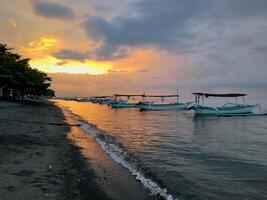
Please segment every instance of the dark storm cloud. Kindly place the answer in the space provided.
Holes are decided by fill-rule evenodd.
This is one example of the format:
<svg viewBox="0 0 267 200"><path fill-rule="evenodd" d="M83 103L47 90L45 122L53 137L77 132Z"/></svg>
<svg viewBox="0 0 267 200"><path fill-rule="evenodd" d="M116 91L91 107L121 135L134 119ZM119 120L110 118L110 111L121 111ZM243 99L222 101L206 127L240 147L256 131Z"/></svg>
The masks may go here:
<svg viewBox="0 0 267 200"><path fill-rule="evenodd" d="M201 3L198 1L190 0L186 1L168 0L164 1L158 0L147 0L136 2L131 4L131 8L135 12L135 16L119 16L109 21L99 17L89 17L84 25L89 36L95 40L99 40L112 45L128 45L133 47L142 45L154 45L166 48L170 48L178 44L181 39L188 37L188 33L185 30L186 21L196 16L201 15L208 5L205 5L206 0Z"/></svg>
<svg viewBox="0 0 267 200"><path fill-rule="evenodd" d="M213 26L220 26L220 18L223 17L233 20L240 18L247 18L266 14L267 6L267 0L257 0L253 1L249 0L200 0L164 0L142 0L131 2L130 7L133 14L128 16L119 16L109 20L96 16L89 17L84 24L84 26L89 37L97 41L101 41L102 45L96 55L99 56L104 52L106 58L113 54L118 48L117 46L123 45L132 48L138 47L151 46L159 48L172 50L177 49L182 49L186 51L194 50L190 49L192 42L188 42L196 37L198 33L194 31L194 27L189 23L193 20L198 20L198 23L204 23L208 20L214 20ZM111 45L115 48L110 48Z"/></svg>
<svg viewBox="0 0 267 200"><path fill-rule="evenodd" d="M120 59L128 57L131 52L131 49L127 47L123 46L114 45L106 43L100 46L100 47L95 49L94 51L90 52L91 56L91 58L98 60L113 60Z"/></svg>
<svg viewBox="0 0 267 200"><path fill-rule="evenodd" d="M254 1L248 0L219 0L217 8L218 7L217 11L219 11L219 15L221 15L225 17L243 17L245 18L258 16L267 14L267 1L265 0L252 0Z"/></svg>
<svg viewBox="0 0 267 200"><path fill-rule="evenodd" d="M254 47L250 49L250 53L257 54L267 54L267 45L265 46L261 46L263 45L255 47Z"/></svg>
<svg viewBox="0 0 267 200"><path fill-rule="evenodd" d="M54 18L65 19L69 19L74 17L74 14L72 10L66 6L61 4L49 2L33 2L33 7L35 12L40 15L49 18Z"/></svg>

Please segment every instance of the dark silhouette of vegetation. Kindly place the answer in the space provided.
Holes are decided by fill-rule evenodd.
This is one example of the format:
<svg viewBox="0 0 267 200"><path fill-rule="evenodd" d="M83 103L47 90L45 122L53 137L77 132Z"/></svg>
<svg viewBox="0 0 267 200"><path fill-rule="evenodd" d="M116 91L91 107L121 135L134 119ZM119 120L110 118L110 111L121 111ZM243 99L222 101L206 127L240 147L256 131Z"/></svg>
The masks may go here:
<svg viewBox="0 0 267 200"><path fill-rule="evenodd" d="M26 58L22 58L22 56L16 53L13 53L11 48L9 48L4 44L0 44L0 91L2 88L2 95L4 99L22 99L26 97L35 98L42 96L49 96L51 97L56 95L53 90L49 89L50 85L51 78L47 76L47 74L40 71L36 69L31 68L29 64L30 59Z"/></svg>

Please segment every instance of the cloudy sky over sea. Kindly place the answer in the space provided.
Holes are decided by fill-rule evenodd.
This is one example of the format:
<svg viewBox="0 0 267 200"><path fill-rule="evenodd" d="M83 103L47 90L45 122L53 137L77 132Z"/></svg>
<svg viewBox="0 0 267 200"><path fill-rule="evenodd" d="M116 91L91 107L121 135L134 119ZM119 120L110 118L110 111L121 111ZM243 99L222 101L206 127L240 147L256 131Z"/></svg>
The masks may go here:
<svg viewBox="0 0 267 200"><path fill-rule="evenodd" d="M266 93L267 85L266 79L267 75L267 0L136 0L10 0L0 2L0 42L5 43L24 56L31 58L31 66L49 73L53 80L53 87L59 96L74 95L78 96L100 94L111 94L118 91L123 92L164 91L168 92L175 91L177 87L182 90L228 91L258 91L258 93Z"/></svg>

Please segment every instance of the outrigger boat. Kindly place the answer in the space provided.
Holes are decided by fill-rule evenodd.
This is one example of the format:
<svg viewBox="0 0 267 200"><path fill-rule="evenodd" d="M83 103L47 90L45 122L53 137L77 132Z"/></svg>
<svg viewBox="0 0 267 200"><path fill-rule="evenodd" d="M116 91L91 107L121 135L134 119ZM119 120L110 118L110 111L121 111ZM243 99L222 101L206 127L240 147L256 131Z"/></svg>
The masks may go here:
<svg viewBox="0 0 267 200"><path fill-rule="evenodd" d="M162 102L164 101L164 98L170 98L175 97L177 98L177 102L173 103L158 103L142 102L138 103L137 106L138 107L140 108L140 111L147 111L152 110L156 111L171 110L186 110L190 103L180 103L179 100L179 96L178 94L176 95L147 95L144 97L161 98L161 99Z"/></svg>
<svg viewBox="0 0 267 200"><path fill-rule="evenodd" d="M131 97L140 97L144 98L146 96L144 95L133 95L117 94L112 95L115 97L114 103L113 101L110 105L112 108L136 108L136 104L138 103L129 103L128 100L130 100ZM121 100L123 99L120 99L124 97L127 97L127 100Z"/></svg>
<svg viewBox="0 0 267 200"><path fill-rule="evenodd" d="M245 104L245 96L247 96L247 94L234 93L226 94L221 94L201 93L193 93L195 96L195 104L190 108L194 110L196 116L197 115L211 115L222 116L247 115L252 115L254 110L257 106L260 110L260 104L250 105ZM236 99L235 103L227 103L222 106L217 107L205 106L204 107L205 98L209 98L210 97L232 97ZM242 97L243 101L242 104L238 104L238 97ZM202 98L202 103L200 102L201 100Z"/></svg>
<svg viewBox="0 0 267 200"><path fill-rule="evenodd" d="M89 102L93 103L106 104L112 104L110 103L114 102L114 97L112 96L93 96L89 97L84 97L78 98L77 96L76 101L81 102Z"/></svg>

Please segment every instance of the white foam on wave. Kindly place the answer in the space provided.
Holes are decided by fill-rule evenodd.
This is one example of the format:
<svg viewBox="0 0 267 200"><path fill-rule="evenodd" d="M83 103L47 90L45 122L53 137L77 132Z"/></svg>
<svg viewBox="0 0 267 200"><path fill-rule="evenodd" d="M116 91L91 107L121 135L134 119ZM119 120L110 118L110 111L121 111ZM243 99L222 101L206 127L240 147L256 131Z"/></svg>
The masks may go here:
<svg viewBox="0 0 267 200"><path fill-rule="evenodd" d="M96 129L91 125L82 119L81 120L80 116L76 115L69 110L68 109L64 109L64 111L73 116L75 121L81 125L80 128L94 137L97 142L101 147L111 158L111 159L125 168L130 171L130 172L145 188L149 190L152 195L158 195L162 197L167 200L177 200L172 195L168 193L167 189L163 188L160 187L159 184L152 180L153 179L148 178L132 164L126 160L127 156L127 152L123 151L123 149L117 144L113 142L115 141L110 141L107 136L103 134L98 130Z"/></svg>

